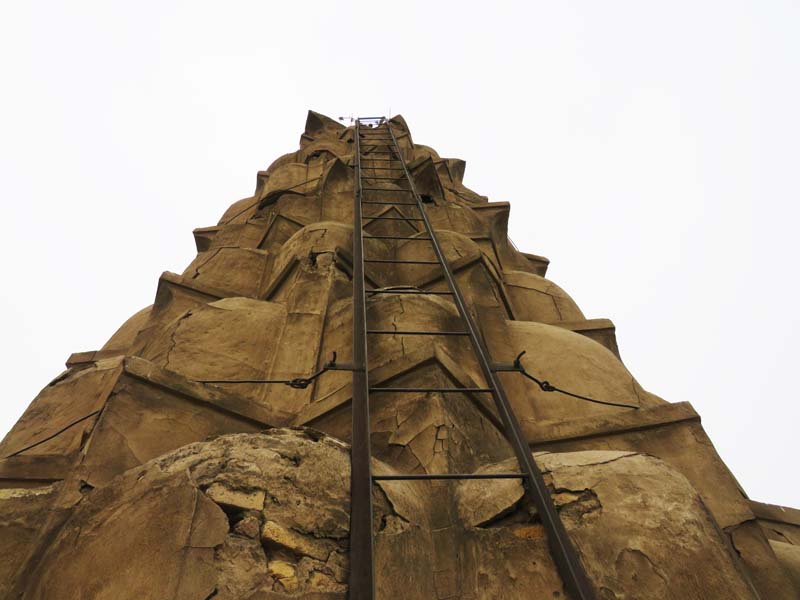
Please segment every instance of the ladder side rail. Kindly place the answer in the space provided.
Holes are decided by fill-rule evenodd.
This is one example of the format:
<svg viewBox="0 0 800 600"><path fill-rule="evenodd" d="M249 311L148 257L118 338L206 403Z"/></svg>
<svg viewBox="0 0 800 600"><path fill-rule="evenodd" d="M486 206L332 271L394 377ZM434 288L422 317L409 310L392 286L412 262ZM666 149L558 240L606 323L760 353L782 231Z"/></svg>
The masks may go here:
<svg viewBox="0 0 800 600"><path fill-rule="evenodd" d="M500 381L492 369L488 351L479 335L478 330L467 308L448 262L445 257L399 148L391 125L387 122L387 126L393 141L394 147L422 216L437 258L441 264L444 275L459 313L466 325L483 374L489 386L494 390L493 397L508 437L528 484L526 488L538 512L546 533L553 557L568 594L575 600L595 600L595 595L579 557L566 531L546 486L541 472L533 457Z"/></svg>
<svg viewBox="0 0 800 600"><path fill-rule="evenodd" d="M355 137L353 239L353 359L352 381L351 490L349 599L354 600L373 600L375 595L372 519L372 488L367 349L364 264L361 202L362 196L359 132L359 119L355 123Z"/></svg>

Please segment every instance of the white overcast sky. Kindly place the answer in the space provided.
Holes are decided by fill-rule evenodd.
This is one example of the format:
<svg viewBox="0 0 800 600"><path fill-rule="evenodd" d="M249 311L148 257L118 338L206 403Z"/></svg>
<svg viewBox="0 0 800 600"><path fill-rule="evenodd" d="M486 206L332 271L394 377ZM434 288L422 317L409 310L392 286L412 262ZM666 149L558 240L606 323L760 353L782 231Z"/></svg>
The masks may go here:
<svg viewBox="0 0 800 600"><path fill-rule="evenodd" d="M191 229L215 224L229 203L252 194L256 173L281 154L296 150L308 108L333 116L402 113L416 141L468 162L465 184L494 201L512 202L510 236L520 249L551 258L550 277L572 295L589 318L608 317L615 322L623 360L644 387L672 402L691 401L720 453L753 499L800 507L800 482L797 478L799 401L798 234L800 111L800 5L796 1L464 2L70 2L5 1L0 9L0 201L2 207L0 323L3 395L0 407L0 435L4 435L43 386L61 371L70 352L98 349L128 316L153 301L158 277L163 270L181 272L195 255Z"/></svg>

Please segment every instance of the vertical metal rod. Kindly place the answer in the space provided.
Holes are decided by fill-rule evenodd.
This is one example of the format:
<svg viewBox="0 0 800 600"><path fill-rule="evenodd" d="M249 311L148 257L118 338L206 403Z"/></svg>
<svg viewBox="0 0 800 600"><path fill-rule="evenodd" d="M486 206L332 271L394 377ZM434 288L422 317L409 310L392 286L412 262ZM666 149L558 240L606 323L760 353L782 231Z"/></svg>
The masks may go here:
<svg viewBox="0 0 800 600"><path fill-rule="evenodd" d="M355 120L355 144L353 231L353 346L352 407L351 481L350 553L349 600L373 600L375 593L373 555L372 510L372 486L370 436L367 347L361 197L361 168L360 164L359 119Z"/></svg>
<svg viewBox="0 0 800 600"><path fill-rule="evenodd" d="M574 600L595 600L595 593L577 553L566 531L546 486L541 472L533 457L500 381L492 369L488 351L479 335L478 329L470 314L434 231L399 148L392 128L387 120L387 127L391 135L395 150L420 211L436 255L442 266L443 271L457 308L466 325L483 374L489 386L494 390L492 394L507 435L516 455L522 472L526 474L527 492L534 503L546 532L552 555L568 594Z"/></svg>

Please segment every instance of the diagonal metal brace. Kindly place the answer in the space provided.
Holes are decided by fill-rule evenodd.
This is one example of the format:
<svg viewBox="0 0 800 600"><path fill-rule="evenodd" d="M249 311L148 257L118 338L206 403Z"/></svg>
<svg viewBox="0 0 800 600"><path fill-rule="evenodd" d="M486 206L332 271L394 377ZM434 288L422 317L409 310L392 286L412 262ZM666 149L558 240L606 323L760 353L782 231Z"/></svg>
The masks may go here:
<svg viewBox="0 0 800 600"><path fill-rule="evenodd" d="M547 392L557 392L573 398L589 402L603 405L627 408L639 409L639 405L634 405L597 399L581 395L556 387L546 380L541 380L527 372L525 368L521 363L521 359L526 353L525 349L517 355L512 363L494 363L491 369L495 372L517 372L537 384L542 391Z"/></svg>

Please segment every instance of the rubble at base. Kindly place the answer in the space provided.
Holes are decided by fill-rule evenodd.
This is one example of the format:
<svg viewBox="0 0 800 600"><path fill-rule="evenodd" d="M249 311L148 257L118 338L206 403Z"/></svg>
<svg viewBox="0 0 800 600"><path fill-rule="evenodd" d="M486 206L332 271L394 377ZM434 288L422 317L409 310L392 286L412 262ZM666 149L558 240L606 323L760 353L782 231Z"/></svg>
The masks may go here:
<svg viewBox="0 0 800 600"><path fill-rule="evenodd" d="M349 446L317 431L306 429L271 429L262 433L226 435L183 447L122 474L103 488L88 491L49 544L36 569L27 575L24 598L205 599L346 598L348 570L349 492ZM561 515L603 600L642 598L754 598L732 563L729 551L699 497L686 479L657 459L629 452L594 451L537 455ZM382 482L374 487L378 588L384 598L553 598L564 597L537 515L524 499L520 482L512 480L470 480L436 485L425 482ZM454 496L457 513L442 514L443 498ZM51 492L4 492L0 505L21 496ZM514 469L512 459L488 467L496 471ZM385 464L375 463L376 472L392 473ZM414 586L408 586L409 568L414 570Z"/></svg>

